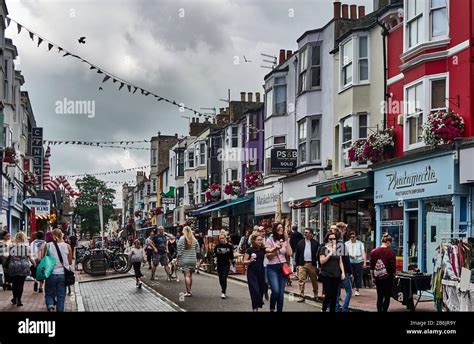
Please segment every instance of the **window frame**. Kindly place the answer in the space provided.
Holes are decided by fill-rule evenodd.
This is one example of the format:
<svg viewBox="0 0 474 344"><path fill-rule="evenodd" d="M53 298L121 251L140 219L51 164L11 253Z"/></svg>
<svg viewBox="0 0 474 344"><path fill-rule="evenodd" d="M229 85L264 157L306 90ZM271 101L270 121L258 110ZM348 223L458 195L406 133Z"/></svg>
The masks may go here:
<svg viewBox="0 0 474 344"><path fill-rule="evenodd" d="M297 122L298 125L297 130L297 139L298 161L298 166L313 164L317 165L322 163L321 155L322 151L322 147L321 145L323 141L322 128L323 123L322 120L322 115L314 115L308 116L304 118ZM313 160L311 152L311 143L314 141L319 141L319 151L318 153L319 159ZM312 123L315 119L319 121L319 139L312 139ZM306 135L304 140L300 140L301 128L304 128L305 135ZM305 160L302 160L301 149L300 147L304 145L305 152Z"/></svg>
<svg viewBox="0 0 474 344"><path fill-rule="evenodd" d="M364 85L370 84L371 74L371 46L370 48L371 40L369 32L363 32L352 35L344 40L339 45L339 91L342 92L353 86ZM352 44L352 59L350 63L345 63L344 54L345 47L350 43ZM364 60L367 61L367 79L361 80L360 77L360 62ZM365 38L367 41L367 57L360 57L360 44L361 38ZM352 81L347 83L345 81L345 70L351 66L352 74Z"/></svg>
<svg viewBox="0 0 474 344"><path fill-rule="evenodd" d="M403 30L404 48L403 53L406 53L415 50L419 47L447 39L450 35L450 5L449 1L445 1L445 6L432 7L432 0L423 0L422 12L410 18L408 16L408 1L415 1L413 0L404 0L404 19ZM433 12L446 8L446 33L438 36L433 36ZM408 29L409 25L418 20L421 20L422 32L422 36L415 45L409 46L410 41L409 38L409 31Z"/></svg>
<svg viewBox="0 0 474 344"><path fill-rule="evenodd" d="M405 85L404 86L404 112L403 141L404 151L408 151L426 146L426 144L422 141L411 144L409 142L409 125L408 120L414 116L408 116L408 102L407 95L408 89L420 84L422 85L422 93L423 95L422 112L419 113L423 116L423 123L427 122L428 115L432 110L431 106L432 104L432 97L431 86L433 81L444 79L446 80L446 85L445 89L446 91L445 96L446 111L449 107L449 73L443 73L428 75L424 76Z"/></svg>
<svg viewBox="0 0 474 344"><path fill-rule="evenodd" d="M287 88L287 79L286 75L284 76L275 76L273 80L273 85L272 90L274 91L273 98L273 103L272 105L273 109L272 114L276 116L283 116L287 115L287 103L288 99ZM284 90L285 99L284 104L285 104L283 113L280 113L276 110L278 110L276 100L277 102L277 96L276 98L277 91L279 88L283 88ZM277 79L284 79L284 83L277 83Z"/></svg>
<svg viewBox="0 0 474 344"><path fill-rule="evenodd" d="M231 148L238 148L239 146L239 127L236 125L230 127L230 142ZM234 147L234 142L236 142L236 144ZM234 132L234 128L236 132L235 134ZM234 141L235 140L237 141Z"/></svg>
<svg viewBox="0 0 474 344"><path fill-rule="evenodd" d="M198 145L199 153L199 162L198 166L204 166L206 165L207 157L207 153L206 144L204 141L200 141Z"/></svg>
<svg viewBox="0 0 474 344"><path fill-rule="evenodd" d="M186 165L187 169L190 169L195 167L195 149L193 148L191 148L186 151ZM192 154L192 158L191 159L190 154ZM192 161L192 166L191 164Z"/></svg>
<svg viewBox="0 0 474 344"><path fill-rule="evenodd" d="M354 168L365 168L368 166L368 162L363 163L353 162L349 162L349 166L346 166L345 161L345 157L350 148L357 141L362 139L366 139L369 135L370 121L371 116L369 112L357 112L359 113L350 114L340 119L339 123L336 125L339 127L338 148L338 152L339 166L338 168L340 172ZM349 119L352 119L351 138L349 147L344 149L344 145L350 141L344 141L344 122ZM362 127L366 129L366 137L361 137L360 133L361 125L360 116L367 116L366 125Z"/></svg>

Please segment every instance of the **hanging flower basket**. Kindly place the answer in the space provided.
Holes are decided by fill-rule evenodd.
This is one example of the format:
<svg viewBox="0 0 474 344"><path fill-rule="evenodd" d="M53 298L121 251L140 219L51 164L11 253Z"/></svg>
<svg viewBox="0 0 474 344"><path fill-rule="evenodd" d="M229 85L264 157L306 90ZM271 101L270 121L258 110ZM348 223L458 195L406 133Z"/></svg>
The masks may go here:
<svg viewBox="0 0 474 344"><path fill-rule="evenodd" d="M348 154L349 161L352 162L365 163L366 161L364 155L364 151L367 140L363 139L354 142L353 146L349 149Z"/></svg>
<svg viewBox="0 0 474 344"><path fill-rule="evenodd" d="M464 119L458 114L448 109L448 112L440 111L430 114L426 123L423 124L423 140L427 145L436 146L448 144L453 144L455 139L463 136L465 128Z"/></svg>
<svg viewBox="0 0 474 344"><path fill-rule="evenodd" d="M263 176L261 171L254 171L256 172L251 172L245 175L245 184L247 189L252 190L258 187L263 185Z"/></svg>
<svg viewBox="0 0 474 344"><path fill-rule="evenodd" d="M240 195L241 188L241 184L240 181L235 180L235 181L227 183L224 188L224 193L227 195L236 196Z"/></svg>
<svg viewBox="0 0 474 344"><path fill-rule="evenodd" d="M134 214L136 218L137 217L138 218L142 216L142 211L140 210L136 210Z"/></svg>
<svg viewBox="0 0 474 344"><path fill-rule="evenodd" d="M211 201L209 200L215 201L220 199L221 195L221 188L220 184L215 183L214 182L206 192L206 194L205 192L206 200Z"/></svg>
<svg viewBox="0 0 474 344"><path fill-rule="evenodd" d="M6 163L13 164L16 162L16 152L14 148L12 147L8 147L6 148L5 148L3 161Z"/></svg>
<svg viewBox="0 0 474 344"><path fill-rule="evenodd" d="M163 209L162 207L158 207L154 209L154 215L159 215L163 214Z"/></svg>
<svg viewBox="0 0 474 344"><path fill-rule="evenodd" d="M365 163L369 161L373 163L379 162L383 160L393 158L395 148L394 133L393 128L388 128L372 134L365 140L359 140L355 142L348 152L348 157L351 162Z"/></svg>
<svg viewBox="0 0 474 344"><path fill-rule="evenodd" d="M37 178L36 174L26 171L24 175L24 181L25 185L30 186L34 186L37 182L38 179Z"/></svg>

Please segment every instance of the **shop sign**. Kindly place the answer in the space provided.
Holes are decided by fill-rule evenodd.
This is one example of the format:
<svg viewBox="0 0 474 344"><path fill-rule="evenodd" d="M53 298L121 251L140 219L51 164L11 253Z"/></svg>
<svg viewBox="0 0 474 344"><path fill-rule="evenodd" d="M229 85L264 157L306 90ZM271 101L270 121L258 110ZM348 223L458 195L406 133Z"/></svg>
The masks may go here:
<svg viewBox="0 0 474 344"><path fill-rule="evenodd" d="M174 204L175 202L175 201L174 197L162 197L161 199L161 203L164 204Z"/></svg>
<svg viewBox="0 0 474 344"><path fill-rule="evenodd" d="M381 170L375 171L375 203L390 202L452 194L454 191L454 161L452 155L445 155L447 156L438 157L387 168Z"/></svg>
<svg viewBox="0 0 474 344"><path fill-rule="evenodd" d="M277 204L278 197L281 193L281 184L276 184L272 186L274 187L267 188L263 190L256 191L254 195L254 210L256 216L269 214L271 213L275 213Z"/></svg>
<svg viewBox="0 0 474 344"><path fill-rule="evenodd" d="M385 221L381 221L381 224L380 222L381 227L392 227L403 226L403 220L393 220L391 221L387 220Z"/></svg>
<svg viewBox="0 0 474 344"><path fill-rule="evenodd" d="M38 215L49 215L50 213L50 201L48 200L37 198L28 198L24 200L23 204L30 209L35 209L35 214Z"/></svg>
<svg viewBox="0 0 474 344"><path fill-rule="evenodd" d="M369 188L373 186L372 180L373 181L371 172L358 177L353 177L346 179L336 181L329 183L324 183L316 186L316 193L317 197L321 196L341 193Z"/></svg>
<svg viewBox="0 0 474 344"><path fill-rule="evenodd" d="M42 187L43 169L43 127L36 127L32 129L31 144L31 149L33 160L33 173L36 174L37 180L37 185Z"/></svg>
<svg viewBox="0 0 474 344"><path fill-rule="evenodd" d="M285 174L292 173L296 171L297 161L297 149L291 149L275 148L271 150L271 174Z"/></svg>

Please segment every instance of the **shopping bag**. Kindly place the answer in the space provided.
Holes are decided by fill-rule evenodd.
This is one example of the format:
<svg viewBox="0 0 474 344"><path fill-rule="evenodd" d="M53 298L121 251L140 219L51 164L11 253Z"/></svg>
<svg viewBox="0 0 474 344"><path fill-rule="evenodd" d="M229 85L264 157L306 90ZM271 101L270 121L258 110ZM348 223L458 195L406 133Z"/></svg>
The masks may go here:
<svg viewBox="0 0 474 344"><path fill-rule="evenodd" d="M47 250L46 254L41 260L37 267L36 272L36 280L40 281L43 280L47 279L52 273L56 264L55 258L49 255L49 246L47 246Z"/></svg>

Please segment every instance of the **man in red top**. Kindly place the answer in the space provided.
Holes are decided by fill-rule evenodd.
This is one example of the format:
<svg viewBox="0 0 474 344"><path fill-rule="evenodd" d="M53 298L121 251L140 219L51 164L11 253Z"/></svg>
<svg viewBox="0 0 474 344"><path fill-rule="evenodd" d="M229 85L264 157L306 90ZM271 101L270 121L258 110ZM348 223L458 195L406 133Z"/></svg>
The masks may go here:
<svg viewBox="0 0 474 344"><path fill-rule="evenodd" d="M382 242L381 246L371 251L370 258L370 269L372 278L372 282L376 285L377 293L377 308L378 312L387 312L390 304L390 300L392 292L392 288L393 280L396 269L396 259L395 254L391 248L392 239L386 232L382 237Z"/></svg>

